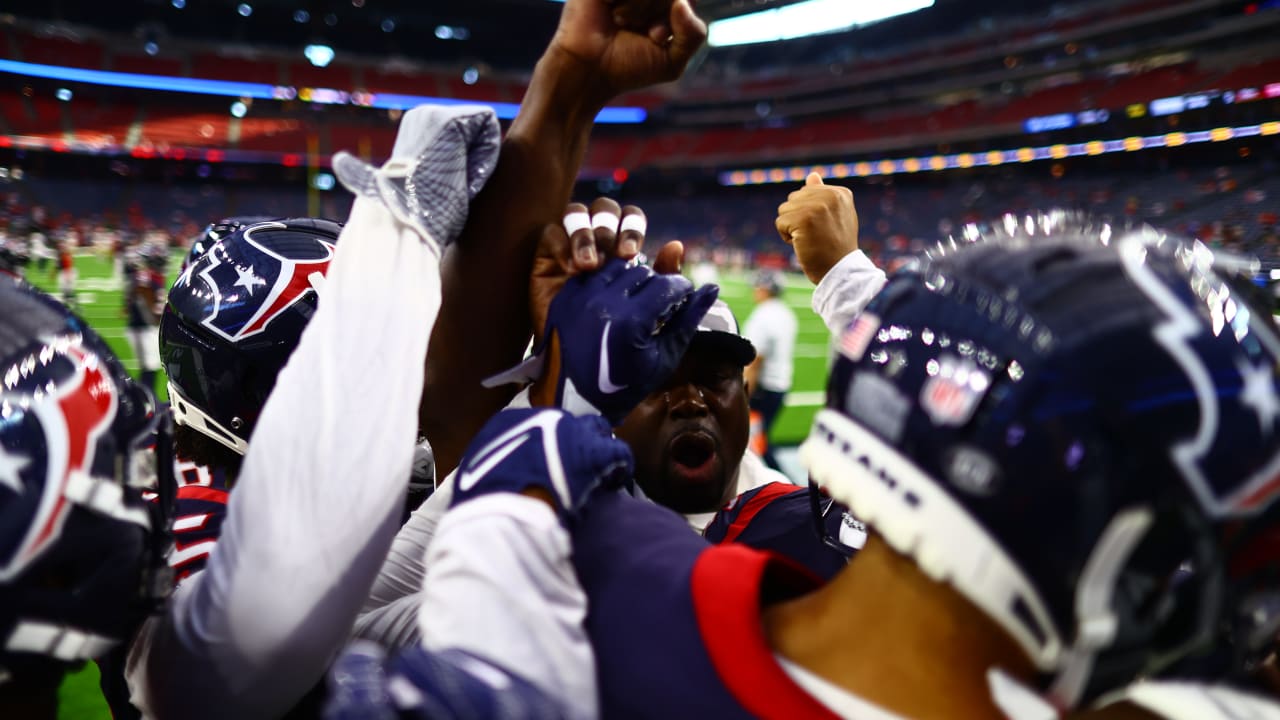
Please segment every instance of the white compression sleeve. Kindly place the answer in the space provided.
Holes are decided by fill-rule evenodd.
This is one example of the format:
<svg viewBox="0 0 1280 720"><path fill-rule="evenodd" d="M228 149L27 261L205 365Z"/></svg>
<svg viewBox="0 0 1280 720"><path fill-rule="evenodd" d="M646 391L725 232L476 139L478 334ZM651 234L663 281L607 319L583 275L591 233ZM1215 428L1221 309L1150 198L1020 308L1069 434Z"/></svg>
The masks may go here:
<svg viewBox="0 0 1280 720"><path fill-rule="evenodd" d="M847 255L827 273L816 287L811 302L813 311L821 317L834 337L838 338L855 318L884 286L886 282L885 273L874 265L861 250L855 250Z"/></svg>
<svg viewBox="0 0 1280 720"><path fill-rule="evenodd" d="M453 481L456 471L448 476L411 516L398 532L386 559L362 608L362 614L371 612L396 602L408 595L415 594L421 590L425 571L424 561L427 549L452 499ZM386 646L396 646L373 635L367 635L361 632L357 623L357 637L377 641Z"/></svg>
<svg viewBox="0 0 1280 720"><path fill-rule="evenodd" d="M229 506L222 534L205 570L182 584L166 614L152 624L128 661L135 703L151 716L195 718L278 717L319 680L331 659L342 646L393 539L411 465L426 346L441 301L437 251L373 200L358 198L336 248L319 306L263 410Z"/></svg>
<svg viewBox="0 0 1280 720"><path fill-rule="evenodd" d="M400 648L420 639L415 613L423 600L421 592L426 569L425 562L427 549L443 516L451 502L455 472L448 476L400 529L357 620L353 632L353 638L369 640L388 648ZM530 408L527 387L508 404L508 408Z"/></svg>

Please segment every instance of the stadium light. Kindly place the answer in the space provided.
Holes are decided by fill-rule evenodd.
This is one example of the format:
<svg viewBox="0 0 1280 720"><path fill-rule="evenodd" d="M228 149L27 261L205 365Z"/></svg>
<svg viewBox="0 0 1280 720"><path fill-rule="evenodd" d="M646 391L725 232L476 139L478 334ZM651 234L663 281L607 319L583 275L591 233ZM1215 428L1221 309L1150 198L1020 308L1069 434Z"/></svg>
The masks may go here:
<svg viewBox="0 0 1280 720"><path fill-rule="evenodd" d="M318 44L314 44L305 46L304 55L313 66L320 67L324 67L328 66L335 56L335 52L330 46Z"/></svg>
<svg viewBox="0 0 1280 720"><path fill-rule="evenodd" d="M71 90L67 88L58 88L55 94L56 98L60 101L66 102L72 100L73 94Z"/></svg>
<svg viewBox="0 0 1280 720"><path fill-rule="evenodd" d="M247 114L247 105L242 101L237 101L232 103L230 109L230 113L233 117L242 118Z"/></svg>
<svg viewBox="0 0 1280 720"><path fill-rule="evenodd" d="M855 2L848 0L807 0L787 6L748 14L709 23L708 43L713 47L778 41L846 30L932 7L935 0L880 0L876 2Z"/></svg>
<svg viewBox="0 0 1280 720"><path fill-rule="evenodd" d="M244 17L248 17L252 15L253 9L252 5L248 3L240 3L237 7L237 12L240 16Z"/></svg>

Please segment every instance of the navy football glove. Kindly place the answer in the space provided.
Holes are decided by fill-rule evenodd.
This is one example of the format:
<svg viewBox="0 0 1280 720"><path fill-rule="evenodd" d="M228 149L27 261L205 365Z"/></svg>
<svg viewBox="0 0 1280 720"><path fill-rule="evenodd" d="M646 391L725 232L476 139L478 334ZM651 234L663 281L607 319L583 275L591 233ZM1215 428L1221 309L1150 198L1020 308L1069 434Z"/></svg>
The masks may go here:
<svg viewBox="0 0 1280 720"><path fill-rule="evenodd" d="M561 519L574 514L586 501L592 490L603 483L620 485L630 481L634 460L627 445L613 436L609 424L599 416L574 417L559 409L509 409L496 414L470 443L457 472L452 507L485 494L501 492L518 493L530 487L544 488L554 496Z"/></svg>
<svg viewBox="0 0 1280 720"><path fill-rule="evenodd" d="M324 720L469 720L475 718L490 718L496 720L547 720L564 717L556 705L545 693L502 668L461 650L430 652L416 645L405 650L390 663L386 662L381 649L370 642L355 643L336 660L330 670Z"/></svg>
<svg viewBox="0 0 1280 720"><path fill-rule="evenodd" d="M681 275L660 275L644 265L631 266L619 259L612 259L599 272L572 277L551 301L540 354L554 337L559 344L560 367L545 370L555 373L556 405L579 414L595 410L615 426L676 369L696 332L698 324L717 298L719 288L711 284L695 291L691 283Z"/></svg>

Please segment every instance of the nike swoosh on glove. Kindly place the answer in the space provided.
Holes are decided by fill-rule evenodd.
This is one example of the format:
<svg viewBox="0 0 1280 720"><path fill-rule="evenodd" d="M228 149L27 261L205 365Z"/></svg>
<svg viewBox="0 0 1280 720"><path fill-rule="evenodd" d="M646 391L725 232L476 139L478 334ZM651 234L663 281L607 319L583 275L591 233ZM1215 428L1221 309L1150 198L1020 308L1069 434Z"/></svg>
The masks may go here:
<svg viewBox="0 0 1280 720"><path fill-rule="evenodd" d="M338 180L353 193L380 200L399 221L411 226L425 239L433 240L441 251L455 239L464 226L471 201L488 180L496 166L501 137L499 125L492 108L471 105L449 106L424 105L411 110L402 117L391 159L378 169L344 151L333 155L333 168Z"/></svg>
<svg viewBox="0 0 1280 720"><path fill-rule="evenodd" d="M324 720L470 720L477 717L498 720L549 720L562 717L558 707L545 693L505 669L463 651L454 649L431 653L418 645L406 649L390 662L386 662L381 649L369 642L354 643L334 663L330 670Z"/></svg>
<svg viewBox="0 0 1280 720"><path fill-rule="evenodd" d="M560 366L556 371L556 405L574 412L585 405L604 416L615 427L678 367L701 321L718 296L718 287L711 285L696 290L684 276L658 274L644 265L631 265L615 257L598 272L571 278L551 302L543 338L544 347L554 337L560 345Z"/></svg>
<svg viewBox="0 0 1280 720"><path fill-rule="evenodd" d="M560 409L506 409L491 418L469 445L457 472L451 507L483 495L500 492L518 493L530 487L545 488L555 498L561 520L576 514L596 487L602 484L619 485L629 482L633 471L633 459L628 445L613 437L610 425L600 416L573 417Z"/></svg>

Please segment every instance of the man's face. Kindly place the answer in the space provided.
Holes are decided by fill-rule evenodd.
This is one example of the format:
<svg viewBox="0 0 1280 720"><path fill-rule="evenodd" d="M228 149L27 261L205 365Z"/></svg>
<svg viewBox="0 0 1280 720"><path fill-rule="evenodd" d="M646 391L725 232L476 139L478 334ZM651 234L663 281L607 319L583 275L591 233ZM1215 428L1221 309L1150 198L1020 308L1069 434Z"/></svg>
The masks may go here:
<svg viewBox="0 0 1280 720"><path fill-rule="evenodd" d="M761 287L753 288L753 293L754 301L758 304L763 302L771 297L770 292L765 288Z"/></svg>
<svg viewBox="0 0 1280 720"><path fill-rule="evenodd" d="M631 447L636 463L636 479L647 496L660 504L682 513L712 512L733 497L738 468L747 445L749 428L749 411L742 366L707 348L695 346L687 352L680 365L666 382L642 401L614 431Z"/></svg>

